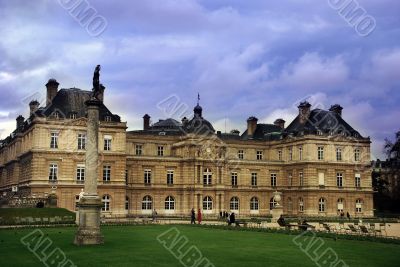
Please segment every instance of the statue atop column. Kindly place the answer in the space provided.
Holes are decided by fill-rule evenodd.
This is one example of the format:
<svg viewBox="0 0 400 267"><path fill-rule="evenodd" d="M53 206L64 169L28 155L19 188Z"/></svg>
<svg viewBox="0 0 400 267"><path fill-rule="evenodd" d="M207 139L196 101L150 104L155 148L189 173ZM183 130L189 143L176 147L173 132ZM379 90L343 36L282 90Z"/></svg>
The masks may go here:
<svg viewBox="0 0 400 267"><path fill-rule="evenodd" d="M93 85L92 94L92 98L95 98L99 100L101 99L99 97L101 93L101 87L102 85L100 83L100 74L101 66L99 65L97 65L94 71L93 78Z"/></svg>

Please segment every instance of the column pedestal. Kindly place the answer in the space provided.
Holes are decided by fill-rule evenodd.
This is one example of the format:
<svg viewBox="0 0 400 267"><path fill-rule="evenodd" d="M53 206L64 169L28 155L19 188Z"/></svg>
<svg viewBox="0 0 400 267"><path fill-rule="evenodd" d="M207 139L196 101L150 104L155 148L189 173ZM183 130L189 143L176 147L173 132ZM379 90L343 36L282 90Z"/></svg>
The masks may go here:
<svg viewBox="0 0 400 267"><path fill-rule="evenodd" d="M88 196L84 195L78 204L79 212L79 227L75 237L74 244L79 245L87 245L104 244L104 238L100 230L100 212L102 204L100 198L97 196Z"/></svg>

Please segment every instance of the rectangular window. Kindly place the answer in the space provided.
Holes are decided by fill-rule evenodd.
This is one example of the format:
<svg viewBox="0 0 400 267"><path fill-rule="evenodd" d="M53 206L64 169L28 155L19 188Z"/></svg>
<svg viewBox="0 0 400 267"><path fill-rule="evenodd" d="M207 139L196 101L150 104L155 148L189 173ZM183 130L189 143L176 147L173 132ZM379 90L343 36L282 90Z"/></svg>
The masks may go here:
<svg viewBox="0 0 400 267"><path fill-rule="evenodd" d="M162 146L158 146L157 151L157 155L160 156L164 156L164 147Z"/></svg>
<svg viewBox="0 0 400 267"><path fill-rule="evenodd" d="M242 150L238 150L238 159L244 159L244 151Z"/></svg>
<svg viewBox="0 0 400 267"><path fill-rule="evenodd" d="M78 134L77 141L78 139L78 150L85 150L86 148L86 134Z"/></svg>
<svg viewBox="0 0 400 267"><path fill-rule="evenodd" d="M278 160L281 161L282 159L282 150L278 150Z"/></svg>
<svg viewBox="0 0 400 267"><path fill-rule="evenodd" d="M257 150L256 155L257 160L262 160L263 158L263 151L258 151Z"/></svg>
<svg viewBox="0 0 400 267"><path fill-rule="evenodd" d="M323 186L325 185L324 172L319 172L318 175L318 180L319 186Z"/></svg>
<svg viewBox="0 0 400 267"><path fill-rule="evenodd" d="M49 169L49 180L52 181L57 181L58 173L58 165L56 164L50 164Z"/></svg>
<svg viewBox="0 0 400 267"><path fill-rule="evenodd" d="M55 149L59 148L58 147L58 138L59 136L58 132L51 132L51 135L50 148Z"/></svg>
<svg viewBox="0 0 400 267"><path fill-rule="evenodd" d="M303 172L299 172L299 185L302 186L304 185L304 177Z"/></svg>
<svg viewBox="0 0 400 267"><path fill-rule="evenodd" d="M135 154L138 156L142 155L142 145L138 144L136 145L135 146Z"/></svg>
<svg viewBox="0 0 400 267"><path fill-rule="evenodd" d="M343 173L339 172L336 174L337 180L337 187L343 187Z"/></svg>
<svg viewBox="0 0 400 267"><path fill-rule="evenodd" d="M105 136L104 137L104 150L107 151L111 151L111 147L112 137L107 135Z"/></svg>
<svg viewBox="0 0 400 267"><path fill-rule="evenodd" d="M150 169L146 169L145 171L144 169L144 184L147 185L151 184L151 171Z"/></svg>
<svg viewBox="0 0 400 267"><path fill-rule="evenodd" d="M128 170L125 170L125 184L128 185L129 178L129 174Z"/></svg>
<svg viewBox="0 0 400 267"><path fill-rule="evenodd" d="M173 183L174 171L172 170L168 170L167 173L167 184L169 185L173 185Z"/></svg>
<svg viewBox="0 0 400 267"><path fill-rule="evenodd" d="M252 173L251 174L251 185L253 186L257 186L257 174L258 173L254 172Z"/></svg>
<svg viewBox="0 0 400 267"><path fill-rule="evenodd" d="M292 185L293 178L292 173L289 173L288 176L288 186L291 187Z"/></svg>
<svg viewBox="0 0 400 267"><path fill-rule="evenodd" d="M354 148L354 160L357 161L355 162L360 161L360 157L361 153L360 154L360 149L356 148L355 150Z"/></svg>
<svg viewBox="0 0 400 267"><path fill-rule="evenodd" d="M83 183L85 179L85 166L83 165L78 165L77 168L76 175L76 179L77 183Z"/></svg>
<svg viewBox="0 0 400 267"><path fill-rule="evenodd" d="M103 168L103 182L110 182L111 178L111 166L109 165L104 165Z"/></svg>
<svg viewBox="0 0 400 267"><path fill-rule="evenodd" d="M338 161L342 161L342 149L341 148L337 148L336 151L336 160Z"/></svg>
<svg viewBox="0 0 400 267"><path fill-rule="evenodd" d="M277 174L275 173L271 173L271 187L276 187L277 178Z"/></svg>
<svg viewBox="0 0 400 267"><path fill-rule="evenodd" d="M361 175L359 174L355 174L355 187L359 187L357 188L361 187Z"/></svg>
<svg viewBox="0 0 400 267"><path fill-rule="evenodd" d="M290 147L288 151L289 153L289 160L292 161L293 159L293 149L291 148Z"/></svg>
<svg viewBox="0 0 400 267"><path fill-rule="evenodd" d="M318 147L318 160L323 160L324 158L324 148L322 147Z"/></svg>
<svg viewBox="0 0 400 267"><path fill-rule="evenodd" d="M231 175L231 185L233 186L237 186L238 182L238 176L237 172L232 172Z"/></svg>

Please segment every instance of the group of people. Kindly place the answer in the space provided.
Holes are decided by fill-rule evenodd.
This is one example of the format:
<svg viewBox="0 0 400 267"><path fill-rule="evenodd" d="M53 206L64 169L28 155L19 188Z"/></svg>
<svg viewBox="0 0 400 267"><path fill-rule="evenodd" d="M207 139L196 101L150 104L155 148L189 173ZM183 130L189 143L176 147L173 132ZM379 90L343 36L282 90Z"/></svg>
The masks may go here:
<svg viewBox="0 0 400 267"><path fill-rule="evenodd" d="M191 224L196 224L196 216L194 208L192 208L191 213ZM201 224L202 220L202 214L200 209L198 209L197 216L198 225L199 224Z"/></svg>
<svg viewBox="0 0 400 267"><path fill-rule="evenodd" d="M280 216L277 221L277 222L280 226L289 227L298 227L300 231L301 230L305 231L309 228L313 228L313 226L309 224L308 223L304 218L304 220L300 220L297 225L295 224L288 224L285 220L283 216L284 215L280 215Z"/></svg>
<svg viewBox="0 0 400 267"><path fill-rule="evenodd" d="M339 214L341 219L344 219L345 214L343 210L342 209L339 213L341 214ZM350 220L351 218L349 212L347 212L346 215L347 219Z"/></svg>
<svg viewBox="0 0 400 267"><path fill-rule="evenodd" d="M222 219L224 219L228 222L229 226L230 224L234 224L236 221L235 215L233 212L229 214L228 212L222 211L220 213L220 218ZM192 208L191 211L191 224L196 224L196 213L194 208ZM197 214L197 220L198 224L201 224L202 220L202 213L200 209L198 209Z"/></svg>
<svg viewBox="0 0 400 267"><path fill-rule="evenodd" d="M235 213L229 213L225 211L220 211L219 216L220 214L220 219L225 220L227 221L229 225L235 223L236 219L235 217Z"/></svg>

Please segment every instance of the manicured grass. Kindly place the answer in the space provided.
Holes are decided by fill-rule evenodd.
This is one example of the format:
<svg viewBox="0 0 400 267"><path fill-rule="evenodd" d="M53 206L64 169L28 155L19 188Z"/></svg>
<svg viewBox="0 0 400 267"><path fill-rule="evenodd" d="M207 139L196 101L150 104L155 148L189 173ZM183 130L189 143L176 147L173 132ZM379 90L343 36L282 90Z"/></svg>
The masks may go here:
<svg viewBox="0 0 400 267"><path fill-rule="evenodd" d="M206 257L216 266L236 266L240 267L259 266L317 266L310 259L293 241L294 235L244 231L230 231L186 225L185 226L151 225L149 226L112 226L102 227L102 231L105 237L105 244L100 246L76 247L72 243L76 229L75 227L60 228L42 228L43 233L53 241L50 251L54 248L58 247L65 253L67 258L79 266L184 266L156 239L160 234L175 227L189 240L183 251L192 245L196 246L201 252ZM345 261L348 266L400 266L400 245L377 243L362 241L324 239L323 248L332 248L337 254L339 258ZM0 252L1 266L45 266L19 240L36 229L0 230Z"/></svg>
<svg viewBox="0 0 400 267"><path fill-rule="evenodd" d="M11 223L11 224L15 223L17 217L22 218L32 217L35 218L47 218L54 217L59 216L57 217L71 216L75 219L75 213L63 208L0 208L0 212L1 222L4 224Z"/></svg>

